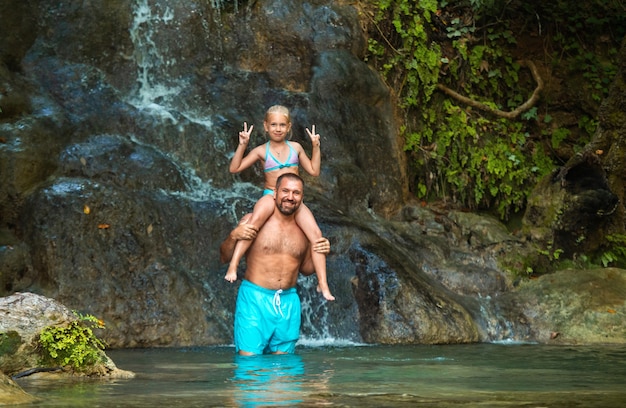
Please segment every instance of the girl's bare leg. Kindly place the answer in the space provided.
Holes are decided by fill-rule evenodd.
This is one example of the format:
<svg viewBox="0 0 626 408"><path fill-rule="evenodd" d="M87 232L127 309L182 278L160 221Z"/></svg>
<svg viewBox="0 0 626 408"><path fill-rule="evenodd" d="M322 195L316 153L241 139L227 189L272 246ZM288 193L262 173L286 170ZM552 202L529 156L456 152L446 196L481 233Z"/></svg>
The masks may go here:
<svg viewBox="0 0 626 408"><path fill-rule="evenodd" d="M263 196L256 203L252 214L248 222L260 229L262 225L266 222L273 212L275 206L273 196L268 194ZM226 274L224 279L230 282L234 282L237 278L237 269L241 259L247 251L253 241L250 240L239 240L235 245L234 251Z"/></svg>
<svg viewBox="0 0 626 408"><path fill-rule="evenodd" d="M295 219L299 227L302 229L310 243L311 258L314 266L316 275L318 279L318 285L317 290L322 293L322 294L326 300L335 300L335 297L331 293L327 282L326 259L326 255L314 251L313 246L318 239L322 237L321 231L310 209L304 204L302 204L299 210L296 212Z"/></svg>

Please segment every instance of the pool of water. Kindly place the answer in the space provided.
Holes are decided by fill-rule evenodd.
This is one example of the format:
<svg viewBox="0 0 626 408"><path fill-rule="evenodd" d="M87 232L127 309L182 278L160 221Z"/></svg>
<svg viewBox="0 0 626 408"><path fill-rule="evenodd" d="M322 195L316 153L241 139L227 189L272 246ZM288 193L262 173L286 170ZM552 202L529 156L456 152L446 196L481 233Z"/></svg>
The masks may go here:
<svg viewBox="0 0 626 408"><path fill-rule="evenodd" d="M436 346L329 346L315 347L299 346L296 355L244 357L236 356L232 347L205 347L201 348L112 350L107 352L120 368L137 373L134 379L107 381L64 381L27 377L17 381L28 393L41 398L41 402L24 406L51 407L261 407L265 406L344 407L626 407L626 346L569 347L522 344L476 344Z"/></svg>

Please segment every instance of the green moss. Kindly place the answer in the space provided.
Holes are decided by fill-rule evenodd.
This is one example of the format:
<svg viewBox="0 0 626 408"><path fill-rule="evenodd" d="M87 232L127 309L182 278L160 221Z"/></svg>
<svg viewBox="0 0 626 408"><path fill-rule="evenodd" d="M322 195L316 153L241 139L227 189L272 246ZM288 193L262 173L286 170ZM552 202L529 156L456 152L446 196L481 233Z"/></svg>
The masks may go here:
<svg viewBox="0 0 626 408"><path fill-rule="evenodd" d="M0 357L13 354L17 351L19 347L22 343L22 339L20 335L15 331L11 331L4 333L0 333Z"/></svg>

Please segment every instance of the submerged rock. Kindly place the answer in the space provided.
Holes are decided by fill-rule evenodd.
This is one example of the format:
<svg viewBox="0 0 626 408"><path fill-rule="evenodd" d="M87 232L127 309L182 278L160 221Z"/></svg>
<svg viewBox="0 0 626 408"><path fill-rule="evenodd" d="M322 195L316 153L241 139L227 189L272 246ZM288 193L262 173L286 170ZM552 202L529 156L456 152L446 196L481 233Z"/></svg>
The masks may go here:
<svg viewBox="0 0 626 408"><path fill-rule="evenodd" d="M39 399L27 393L10 378L1 372L0 373L0 406L5 405L14 405L32 403L38 401Z"/></svg>

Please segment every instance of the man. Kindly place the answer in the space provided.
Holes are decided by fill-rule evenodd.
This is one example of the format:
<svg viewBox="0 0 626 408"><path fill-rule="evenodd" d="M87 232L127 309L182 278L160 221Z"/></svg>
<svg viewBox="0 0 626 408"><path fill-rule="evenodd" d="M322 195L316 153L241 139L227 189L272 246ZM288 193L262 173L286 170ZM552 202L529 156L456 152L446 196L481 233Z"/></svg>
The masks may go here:
<svg viewBox="0 0 626 408"><path fill-rule="evenodd" d="M308 274L314 273L308 239L295 221L295 213L302 203L304 184L300 177L292 173L286 173L278 178L274 195L275 201L274 212L258 232L243 220L222 245L220 249L221 261L226 262L231 256L237 239L232 238L255 239L246 254L247 268L237 296L235 319L235 344L237 352L242 355L252 355L267 352L275 354L293 353L299 336L301 316L300 298L295 290L299 271ZM316 248L328 248L321 240L316 244Z"/></svg>

